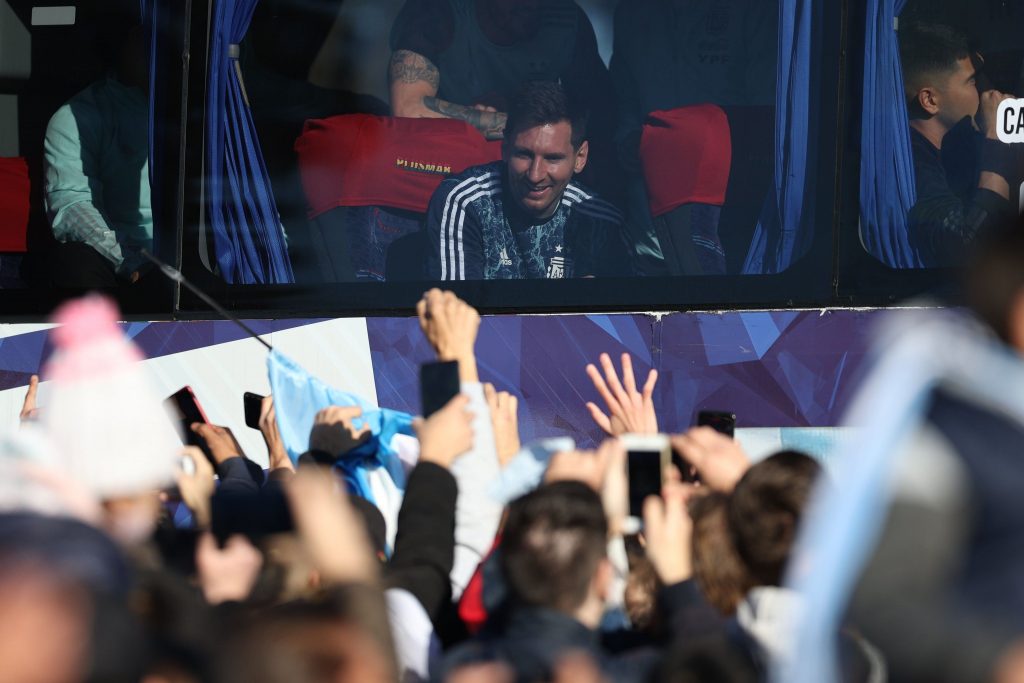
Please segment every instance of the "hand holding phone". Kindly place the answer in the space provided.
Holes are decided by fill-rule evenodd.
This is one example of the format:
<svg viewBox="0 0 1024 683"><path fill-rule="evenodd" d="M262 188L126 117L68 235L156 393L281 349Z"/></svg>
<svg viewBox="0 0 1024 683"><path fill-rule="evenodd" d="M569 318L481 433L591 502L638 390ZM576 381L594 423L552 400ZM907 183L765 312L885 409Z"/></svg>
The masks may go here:
<svg viewBox="0 0 1024 683"><path fill-rule="evenodd" d="M698 413L697 426L708 426L720 433L730 438L734 438L736 422L736 414L726 411L704 410Z"/></svg>
<svg viewBox="0 0 1024 683"><path fill-rule="evenodd" d="M459 363L455 361L442 361L422 364L420 372L421 408L423 417L427 418L448 404L460 391Z"/></svg>
<svg viewBox="0 0 1024 683"><path fill-rule="evenodd" d="M661 494L665 469L670 462L670 444L668 436L664 434L645 435L625 434L620 438L627 451L627 465L629 496L629 516L638 520L642 517L643 503L648 496Z"/></svg>
<svg viewBox="0 0 1024 683"><path fill-rule="evenodd" d="M178 418L184 445L197 447L201 449L211 463L215 463L214 457L204 440L192 431L191 425L195 423L210 423L192 388L186 385L166 399L165 403L172 415Z"/></svg>
<svg viewBox="0 0 1024 683"><path fill-rule="evenodd" d="M245 420L246 425L253 429L260 430L260 419L262 411L262 402L265 397L252 392L245 392L243 395L243 400Z"/></svg>

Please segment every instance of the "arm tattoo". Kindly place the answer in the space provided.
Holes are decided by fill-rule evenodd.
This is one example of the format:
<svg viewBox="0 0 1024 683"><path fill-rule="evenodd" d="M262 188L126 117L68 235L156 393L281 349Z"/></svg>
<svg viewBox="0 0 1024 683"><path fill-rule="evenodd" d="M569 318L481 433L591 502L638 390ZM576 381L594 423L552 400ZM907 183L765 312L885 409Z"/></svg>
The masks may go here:
<svg viewBox="0 0 1024 683"><path fill-rule="evenodd" d="M392 56L389 68L389 78L391 83L400 82L405 83L426 82L436 89L439 85L440 75L438 68L427 58L415 52L407 50L396 50Z"/></svg>
<svg viewBox="0 0 1024 683"><path fill-rule="evenodd" d="M469 106L459 105L434 97L425 97L423 101L426 107L449 118L461 119L479 130L489 140L502 139L507 116L505 113L484 111Z"/></svg>

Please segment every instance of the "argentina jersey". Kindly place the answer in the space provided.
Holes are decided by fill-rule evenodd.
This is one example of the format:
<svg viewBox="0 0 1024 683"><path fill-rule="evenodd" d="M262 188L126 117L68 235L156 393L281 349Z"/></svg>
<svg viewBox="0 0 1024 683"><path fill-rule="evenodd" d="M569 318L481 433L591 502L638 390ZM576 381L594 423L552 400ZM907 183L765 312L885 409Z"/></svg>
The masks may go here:
<svg viewBox="0 0 1024 683"><path fill-rule="evenodd" d="M471 168L444 181L432 197L425 225L429 244L428 273L432 279L446 280L515 279L556 279L630 274L632 270L625 247L621 214L610 204L595 197L576 183L569 183L554 215L541 222L530 221L512 205L507 205L504 181L505 165L501 161Z"/></svg>

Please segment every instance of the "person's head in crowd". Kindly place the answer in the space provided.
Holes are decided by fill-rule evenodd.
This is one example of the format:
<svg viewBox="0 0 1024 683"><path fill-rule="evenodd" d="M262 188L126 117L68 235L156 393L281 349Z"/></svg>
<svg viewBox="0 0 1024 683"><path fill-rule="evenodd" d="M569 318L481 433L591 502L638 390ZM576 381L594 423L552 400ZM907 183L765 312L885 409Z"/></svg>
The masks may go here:
<svg viewBox="0 0 1024 683"><path fill-rule="evenodd" d="M778 586L782 584L783 576L802 514L821 472L821 466L810 456L794 451L782 451L752 466L740 480L732 493L727 507L728 527L739 556L749 572L753 585Z"/></svg>
<svg viewBox="0 0 1024 683"><path fill-rule="evenodd" d="M780 586L802 513L821 469L812 457L793 451L782 451L750 467L730 494L714 493L694 497L689 506L693 522L693 563L694 577L708 601L724 615L733 615L749 591L758 586Z"/></svg>
<svg viewBox="0 0 1024 683"><path fill-rule="evenodd" d="M642 631L653 630L658 626L657 593L661 586L656 570L646 555L641 552L628 552L629 572L623 594L623 605L630 624L633 630Z"/></svg>
<svg viewBox="0 0 1024 683"><path fill-rule="evenodd" d="M501 567L509 589L517 605L550 609L571 616L590 628L596 628L600 622L613 571L606 555L608 524L599 494L580 481L558 481L542 486L510 504L502 542Z"/></svg>
<svg viewBox="0 0 1024 683"><path fill-rule="evenodd" d="M748 590L752 587L750 575L737 552L730 533L728 519L729 498L726 494L712 493L702 496L695 496L691 501L689 509L693 524L693 565L694 577L705 598L722 614L733 615Z"/></svg>
<svg viewBox="0 0 1024 683"><path fill-rule="evenodd" d="M129 545L148 539L156 527L160 512L159 491L174 483L180 445L159 396L142 367L143 355L117 326L118 310L108 299L93 295L64 304L52 318L59 325L50 333L56 349L44 368L44 377L52 381L50 399L39 423L59 457L62 473L81 486L83 493L100 501L103 507L102 526L117 541Z"/></svg>
<svg viewBox="0 0 1024 683"><path fill-rule="evenodd" d="M966 296L968 305L982 321L990 327L1002 341L1020 352L1024 352L1024 269L1020 268L1024 260L1024 224L1020 221L1015 228L991 235L979 244L969 263L966 273Z"/></svg>
<svg viewBox="0 0 1024 683"><path fill-rule="evenodd" d="M362 585L347 585L333 590L329 596L317 601L298 601L273 608L248 621L230 639L223 651L219 680L229 683L383 683L399 680L393 645L383 596L379 590Z"/></svg>
<svg viewBox="0 0 1024 683"><path fill-rule="evenodd" d="M527 83L519 92L509 109L503 144L503 156L508 172L508 188L517 207L529 217L540 220L548 218L557 210L567 186L575 174L582 172L587 163L589 148L586 139L586 115L574 110L562 86L555 82L537 81Z"/></svg>
<svg viewBox="0 0 1024 683"><path fill-rule="evenodd" d="M899 50L909 114L912 120L934 120L947 132L966 117L975 117L979 110L980 98L976 83L976 75L966 37L949 27L936 24L907 23L899 28Z"/></svg>

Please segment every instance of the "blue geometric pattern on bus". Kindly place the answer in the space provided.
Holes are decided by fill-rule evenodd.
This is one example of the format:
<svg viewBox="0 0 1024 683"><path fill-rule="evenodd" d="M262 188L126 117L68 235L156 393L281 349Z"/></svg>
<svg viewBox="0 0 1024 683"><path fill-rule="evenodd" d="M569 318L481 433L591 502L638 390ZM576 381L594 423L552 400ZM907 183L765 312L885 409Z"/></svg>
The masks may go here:
<svg viewBox="0 0 1024 683"><path fill-rule="evenodd" d="M682 313L658 317L644 315L500 316L484 317L476 347L481 378L519 396L521 440L558 435L573 436L582 447L594 444L601 436L584 406L587 401L601 402L584 370L588 362L596 363L601 352L609 352L617 363L621 352L630 352L639 383L653 366L661 373L655 396L662 431L682 430L694 423L699 409L718 409L736 412L739 427L825 427L838 425L862 365L872 312L838 311ZM371 318L367 323L379 405L419 413L418 364L434 359L414 318Z"/></svg>

